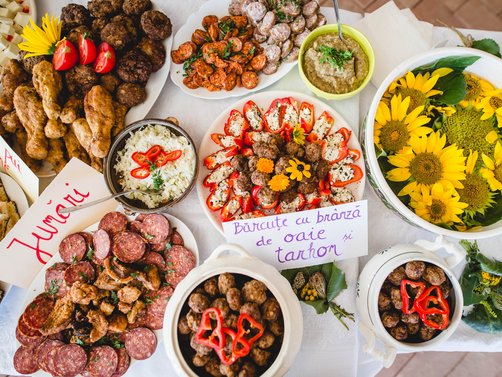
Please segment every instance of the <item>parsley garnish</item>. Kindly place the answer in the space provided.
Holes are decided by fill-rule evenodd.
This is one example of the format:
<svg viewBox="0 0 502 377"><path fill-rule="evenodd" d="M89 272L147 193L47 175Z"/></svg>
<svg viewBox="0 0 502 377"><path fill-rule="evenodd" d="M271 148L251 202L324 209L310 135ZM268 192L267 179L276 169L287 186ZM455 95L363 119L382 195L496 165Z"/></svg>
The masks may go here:
<svg viewBox="0 0 502 377"><path fill-rule="evenodd" d="M235 23L232 19L228 19L228 20L221 22L218 23L218 26L223 36L227 34L231 29L235 27Z"/></svg>
<svg viewBox="0 0 502 377"><path fill-rule="evenodd" d="M192 63L196 61L198 59L202 57L202 53L200 50L198 53L186 60L183 64L183 69L185 73L184 76L186 76L190 73L192 72Z"/></svg>
<svg viewBox="0 0 502 377"><path fill-rule="evenodd" d="M165 249L167 251L171 249L172 248L172 244L171 243L167 243Z"/></svg>
<svg viewBox="0 0 502 377"><path fill-rule="evenodd" d="M154 172L152 176L153 180L153 189L156 191L160 190L164 184L163 178L161 177L160 172L158 170Z"/></svg>
<svg viewBox="0 0 502 377"><path fill-rule="evenodd" d="M89 245L87 253L87 255L86 255L89 260L92 260L94 253L94 249Z"/></svg>
<svg viewBox="0 0 502 377"><path fill-rule="evenodd" d="M119 301L119 300L115 291L111 290L113 291L110 291L110 297L112 300L114 305L118 303Z"/></svg>
<svg viewBox="0 0 502 377"><path fill-rule="evenodd" d="M87 275L80 271L79 270L79 275L82 279L87 280Z"/></svg>
<svg viewBox="0 0 502 377"><path fill-rule="evenodd" d="M322 63L328 62L333 68L343 69L343 64L351 59L352 59L352 52L349 50L342 51L335 48L324 45L319 46L319 50L322 54L320 61Z"/></svg>
<svg viewBox="0 0 502 377"><path fill-rule="evenodd" d="M154 301L149 298L150 297L145 297L145 304L147 305L149 305Z"/></svg>
<svg viewBox="0 0 502 377"><path fill-rule="evenodd" d="M255 46L254 46L249 50L249 54L251 55L254 55L255 50Z"/></svg>
<svg viewBox="0 0 502 377"><path fill-rule="evenodd" d="M225 59L229 59L232 53L233 43L233 41L229 41L229 42L225 47L223 52L223 56L221 56Z"/></svg>
<svg viewBox="0 0 502 377"><path fill-rule="evenodd" d="M132 272L130 276L134 278L138 277L139 275L139 273L137 272Z"/></svg>
<svg viewBox="0 0 502 377"><path fill-rule="evenodd" d="M76 338L75 343L81 346L85 346L85 344L80 338Z"/></svg>
<svg viewBox="0 0 502 377"><path fill-rule="evenodd" d="M95 356L92 360L91 358L91 362L95 363L99 360L99 356Z"/></svg>
<svg viewBox="0 0 502 377"><path fill-rule="evenodd" d="M58 292L60 287L57 285L57 281L58 280L54 279L50 281L50 285L47 291L49 294L55 296Z"/></svg>
<svg viewBox="0 0 502 377"><path fill-rule="evenodd" d="M77 261L77 257L78 256L74 255L73 256L71 259L71 264L75 264Z"/></svg>
<svg viewBox="0 0 502 377"><path fill-rule="evenodd" d="M145 233L144 236L147 240L150 240L154 238L154 236L147 233Z"/></svg>

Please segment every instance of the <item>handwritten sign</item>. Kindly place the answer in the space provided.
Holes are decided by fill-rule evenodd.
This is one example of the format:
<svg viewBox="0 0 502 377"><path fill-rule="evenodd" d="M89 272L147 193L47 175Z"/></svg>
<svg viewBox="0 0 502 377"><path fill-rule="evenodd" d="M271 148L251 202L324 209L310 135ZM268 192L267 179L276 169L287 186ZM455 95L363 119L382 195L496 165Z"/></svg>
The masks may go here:
<svg viewBox="0 0 502 377"><path fill-rule="evenodd" d="M228 242L239 244L257 257L279 269L297 268L366 255L368 251L368 230L367 201L350 203L300 212L227 222L223 223L224 232Z"/></svg>
<svg viewBox="0 0 502 377"><path fill-rule="evenodd" d="M27 288L40 269L45 265L58 250L59 244L64 237L73 232L81 231L96 222L107 212L114 210L117 206L117 202L112 199L103 203L72 213L62 214L58 212L63 208L70 207L99 199L109 194L102 175L81 161L73 158L48 187L44 191L40 197L30 208L0 244L0 280L16 285Z"/></svg>
<svg viewBox="0 0 502 377"><path fill-rule="evenodd" d="M30 202L34 202L39 196L39 179L35 174L6 142L3 137L0 137L0 170L11 176L22 188L28 197Z"/></svg>

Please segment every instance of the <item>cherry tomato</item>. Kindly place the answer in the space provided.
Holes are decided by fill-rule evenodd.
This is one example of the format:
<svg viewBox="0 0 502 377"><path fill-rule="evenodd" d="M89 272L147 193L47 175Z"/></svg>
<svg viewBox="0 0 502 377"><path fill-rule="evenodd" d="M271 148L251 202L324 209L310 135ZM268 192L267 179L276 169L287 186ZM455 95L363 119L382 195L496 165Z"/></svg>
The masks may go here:
<svg viewBox="0 0 502 377"><path fill-rule="evenodd" d="M97 51L96 46L93 41L93 40L88 37L87 33L79 35L78 43L80 59L80 64L85 65L89 64L95 61L97 55Z"/></svg>
<svg viewBox="0 0 502 377"><path fill-rule="evenodd" d="M168 153L161 151L157 157L155 164L158 167L164 166L168 161L172 161L176 160L181 157L183 151L179 150L175 150Z"/></svg>
<svg viewBox="0 0 502 377"><path fill-rule="evenodd" d="M136 151L132 154L132 158L136 163L142 167L148 167L149 165L149 159L146 153Z"/></svg>
<svg viewBox="0 0 502 377"><path fill-rule="evenodd" d="M162 152L163 152L163 148L159 145L153 145L146 153L146 155L149 161L154 162L159 154Z"/></svg>
<svg viewBox="0 0 502 377"><path fill-rule="evenodd" d="M97 57L94 63L94 70L96 73L105 74L111 71L114 67L116 63L116 56L114 48L106 42L103 42L99 45L97 53Z"/></svg>
<svg viewBox="0 0 502 377"><path fill-rule="evenodd" d="M61 71L68 70L72 68L77 64L78 58L78 52L74 45L69 41L65 39L58 44L55 51L52 62L55 70Z"/></svg>
<svg viewBox="0 0 502 377"><path fill-rule="evenodd" d="M142 166L139 167L134 169L130 172L131 176L137 179L143 179L147 178L150 174L150 169L146 167Z"/></svg>

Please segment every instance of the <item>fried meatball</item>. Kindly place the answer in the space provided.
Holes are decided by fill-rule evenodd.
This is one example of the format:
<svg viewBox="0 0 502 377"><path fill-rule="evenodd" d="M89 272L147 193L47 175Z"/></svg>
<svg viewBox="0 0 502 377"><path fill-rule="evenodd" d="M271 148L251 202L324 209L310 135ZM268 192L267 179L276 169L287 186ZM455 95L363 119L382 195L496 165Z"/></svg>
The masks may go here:
<svg viewBox="0 0 502 377"><path fill-rule="evenodd" d="M65 72L65 79L67 87L70 93L80 98L84 97L86 93L90 91L92 87L98 84L99 80L98 76L90 65L77 65L69 70Z"/></svg>
<svg viewBox="0 0 502 377"><path fill-rule="evenodd" d="M145 12L146 11L151 9L152 5L151 0L124 0L123 6L122 8L125 14L130 15L138 16Z"/></svg>
<svg viewBox="0 0 502 377"><path fill-rule="evenodd" d="M233 275L229 273L223 273L218 276L218 288L221 294L226 295L226 294L230 288L232 288L236 286L235 279L234 275Z"/></svg>
<svg viewBox="0 0 502 377"><path fill-rule="evenodd" d="M45 56L43 55L26 58L24 57L29 53L25 51L20 51L20 60L23 66L24 70L31 74L34 66L40 62L43 61L49 61L49 56Z"/></svg>
<svg viewBox="0 0 502 377"><path fill-rule="evenodd" d="M219 294L217 279L216 277L212 277L204 282L204 291L211 297L213 297Z"/></svg>
<svg viewBox="0 0 502 377"><path fill-rule="evenodd" d="M259 157L266 158L273 160L274 160L278 157L279 151L278 147L274 144L262 142L257 142L253 144L253 150L255 154Z"/></svg>
<svg viewBox="0 0 502 377"><path fill-rule="evenodd" d="M209 300L205 295L198 293L193 293L189 296L188 305L193 312L197 313L201 313L205 311L209 306Z"/></svg>
<svg viewBox="0 0 502 377"><path fill-rule="evenodd" d="M202 316L201 314L193 312L191 309L186 315L187 323L188 327L194 332L196 332L198 328L198 326L201 320Z"/></svg>
<svg viewBox="0 0 502 377"><path fill-rule="evenodd" d="M196 341L195 336L195 334L193 334L190 340L190 344L191 348L195 350L197 354L202 355L208 355L211 353L212 349L212 348L202 345Z"/></svg>
<svg viewBox="0 0 502 377"><path fill-rule="evenodd" d="M100 85L104 87L108 92L112 94L116 92L117 88L121 83L121 80L113 73L106 73L108 74L100 75Z"/></svg>
<svg viewBox="0 0 502 377"><path fill-rule="evenodd" d="M407 339L408 335L407 325L401 324L397 326L390 329L390 333L395 339L399 341L403 341Z"/></svg>
<svg viewBox="0 0 502 377"><path fill-rule="evenodd" d="M129 108L133 107L144 102L146 99L147 95L145 87L143 85L130 83L123 83L118 86L116 93L116 97L118 102Z"/></svg>
<svg viewBox="0 0 502 377"><path fill-rule="evenodd" d="M232 310L239 311L240 308L242 303L241 299L240 290L237 288L230 288L226 293L226 298L229 305L229 306Z"/></svg>
<svg viewBox="0 0 502 377"><path fill-rule="evenodd" d="M382 314L381 319L383 325L387 328L392 328L396 326L399 322L400 320L400 316L398 312L391 312L387 311Z"/></svg>
<svg viewBox="0 0 502 377"><path fill-rule="evenodd" d="M275 174L287 174L286 169L287 168L290 166L289 161L291 159L285 156L281 156L277 161L275 164L274 170Z"/></svg>
<svg viewBox="0 0 502 377"><path fill-rule="evenodd" d="M393 271L388 275L387 280L391 282L392 284L396 286L400 286L402 280L407 278L406 277L405 269L402 265Z"/></svg>
<svg viewBox="0 0 502 377"><path fill-rule="evenodd" d="M445 299L449 297L451 292L451 285L448 279L445 282L440 285L440 288L442 292L443 296Z"/></svg>
<svg viewBox="0 0 502 377"><path fill-rule="evenodd" d="M242 363L241 369L237 377L254 377L256 374L256 369L255 365L251 362L250 361L246 361Z"/></svg>
<svg viewBox="0 0 502 377"><path fill-rule="evenodd" d="M378 307L380 311L382 311L389 310L391 307L391 300L389 296L385 293L382 291L380 291L378 299Z"/></svg>
<svg viewBox="0 0 502 377"><path fill-rule="evenodd" d="M407 277L413 280L419 280L422 276L425 270L426 266L424 262L420 261L414 261L406 263L405 268L405 272Z"/></svg>
<svg viewBox="0 0 502 377"><path fill-rule="evenodd" d="M305 154L305 149L300 145L294 142L287 142L285 146L286 152L288 155L300 158L303 158Z"/></svg>
<svg viewBox="0 0 502 377"><path fill-rule="evenodd" d="M133 36L129 31L127 25L123 22L112 22L104 26L100 33L102 41L106 42L118 51L123 49L133 42Z"/></svg>
<svg viewBox="0 0 502 377"><path fill-rule="evenodd" d="M61 15L60 19L62 24L63 31L67 31L81 25L89 25L91 20L89 10L83 6L79 4L72 3L63 7L61 11Z"/></svg>
<svg viewBox="0 0 502 377"><path fill-rule="evenodd" d="M219 368L220 364L217 358L210 358L207 362L204 367L205 371L210 375L216 377L221 377L223 376Z"/></svg>
<svg viewBox="0 0 502 377"><path fill-rule="evenodd" d="M407 324L418 324L419 322L419 315L418 313L404 314L405 313L401 314L401 321Z"/></svg>
<svg viewBox="0 0 502 377"><path fill-rule="evenodd" d="M329 163L325 160L321 159L313 164L313 171L315 172L315 176L320 180L324 179L328 173L330 169L330 167Z"/></svg>
<svg viewBox="0 0 502 377"><path fill-rule="evenodd" d="M211 308L216 308L220 310L222 318L226 318L229 314L230 312L230 308L225 298L216 298L210 305ZM213 317L213 313L211 313L211 317L212 319L216 319L217 318L212 318Z"/></svg>
<svg viewBox="0 0 502 377"><path fill-rule="evenodd" d="M317 189L318 183L317 181L312 181L308 182L300 182L298 186L298 191L302 194L307 195L313 193Z"/></svg>
<svg viewBox="0 0 502 377"><path fill-rule="evenodd" d="M74 47L78 49L78 45L79 39L80 36L85 34L88 38L92 39L96 39L94 34L88 26L84 25L80 25L80 26L74 28L70 30L66 37L74 46Z"/></svg>
<svg viewBox="0 0 502 377"><path fill-rule="evenodd" d="M192 363L197 367L201 367L205 366L208 361L210 360L210 356L206 355L202 355L197 353L193 356L192 361Z"/></svg>
<svg viewBox="0 0 502 377"><path fill-rule="evenodd" d="M253 171L256 170L257 163L259 159L260 158L256 155L253 155L249 157L248 162L248 166L249 170Z"/></svg>
<svg viewBox="0 0 502 377"><path fill-rule="evenodd" d="M286 203L290 203L298 197L297 191L294 189L290 189L286 191L285 191L280 194L280 200Z"/></svg>
<svg viewBox="0 0 502 377"><path fill-rule="evenodd" d="M227 316L227 317L224 321L224 326L228 328L230 328L234 330L237 330L238 324L238 317L236 314L232 313ZM228 295L231 290L236 288L232 288L227 294Z"/></svg>
<svg viewBox="0 0 502 377"><path fill-rule="evenodd" d="M433 338L436 332L436 330L427 326L423 325L421 325L419 331L419 336L421 340L426 341L427 341Z"/></svg>
<svg viewBox="0 0 502 377"><path fill-rule="evenodd" d="M241 173L237 179L234 186L234 189L240 193L245 192L249 192L252 190L253 186L249 175L244 173Z"/></svg>
<svg viewBox="0 0 502 377"><path fill-rule="evenodd" d="M439 285L443 284L446 280L446 277L444 271L439 267L432 265L428 265L425 269L423 276L423 279L433 285Z"/></svg>
<svg viewBox="0 0 502 377"><path fill-rule="evenodd" d="M272 321L277 321L279 318L281 313L281 309L279 304L277 300L274 298L267 298L265 302L262 305L262 316L263 320Z"/></svg>
<svg viewBox="0 0 502 377"><path fill-rule="evenodd" d="M96 35L100 35L101 31L109 22L107 18L106 18L100 17L102 18L97 18L93 19L91 26L92 32L96 34Z"/></svg>
<svg viewBox="0 0 502 377"><path fill-rule="evenodd" d="M254 279L245 283L242 289L242 294L245 301L255 302L259 305L263 304L267 298L266 292L267 290L266 285L261 282Z"/></svg>
<svg viewBox="0 0 502 377"><path fill-rule="evenodd" d="M151 38L155 40L162 40L167 38L171 35L172 31L172 25L170 19L163 13L159 11L153 10L144 12L141 16L141 26L146 35Z"/></svg>
<svg viewBox="0 0 502 377"><path fill-rule="evenodd" d="M131 83L146 83L148 80L152 71L152 65L150 61L143 53L136 49L134 49L125 54L119 61L117 67L117 73L121 80Z"/></svg>
<svg viewBox="0 0 502 377"><path fill-rule="evenodd" d="M247 158L241 154L238 154L231 158L231 165L235 170L240 172L247 171L248 169Z"/></svg>
<svg viewBox="0 0 502 377"><path fill-rule="evenodd" d="M312 163L320 160L321 159L322 149L320 145L316 143L307 143L305 147L305 156L306 160Z"/></svg>
<svg viewBox="0 0 502 377"><path fill-rule="evenodd" d="M270 205L274 203L277 197L277 193L272 190L268 187L264 186L259 190L257 195L259 202L266 206Z"/></svg>
<svg viewBox="0 0 502 377"><path fill-rule="evenodd" d="M391 300L393 304L396 309L401 310L403 306L401 294L400 289L396 287L392 287L390 292Z"/></svg>
<svg viewBox="0 0 502 377"><path fill-rule="evenodd" d="M107 17L111 16L115 14L119 13L123 5L123 0L93 0L88 2L88 8L91 14L94 18Z"/></svg>
<svg viewBox="0 0 502 377"><path fill-rule="evenodd" d="M259 366L266 366L271 355L271 352L263 350L257 347L255 347L251 349L251 357L255 363Z"/></svg>
<svg viewBox="0 0 502 377"><path fill-rule="evenodd" d="M270 348L273 344L275 340L275 336L270 332L266 331L262 336L257 342L257 346L263 349L265 349Z"/></svg>
<svg viewBox="0 0 502 377"><path fill-rule="evenodd" d="M407 327L408 335L414 335L418 333L420 326L420 324L418 323L406 323Z"/></svg>
<svg viewBox="0 0 502 377"><path fill-rule="evenodd" d="M261 186L266 186L269 181L271 177L270 174L264 173L257 170L256 170L251 173L251 181L254 185Z"/></svg>
<svg viewBox="0 0 502 377"><path fill-rule="evenodd" d="M245 302L241 307L239 312L241 313L245 313L249 315L254 319L258 321L261 321L261 314L259 305L253 302Z"/></svg>
<svg viewBox="0 0 502 377"><path fill-rule="evenodd" d="M238 372L240 368L239 366L241 362L237 361L236 362L230 365L226 365L223 363L221 363L219 369L222 374L227 377L235 377ZM229 355L231 352L231 350L229 350Z"/></svg>
<svg viewBox="0 0 502 377"><path fill-rule="evenodd" d="M269 322L268 327L268 328L275 336L279 336L283 335L284 331L284 327L283 326L279 321L274 321L276 322Z"/></svg>
<svg viewBox="0 0 502 377"><path fill-rule="evenodd" d="M186 316L185 316L181 318L180 319L178 323L178 330L181 334L186 335L190 334L191 330L189 326L188 327L188 322Z"/></svg>
<svg viewBox="0 0 502 377"><path fill-rule="evenodd" d="M166 51L164 46L162 42L146 37L144 37L138 45L138 47L150 60L152 64L152 72L156 72L163 66L166 59Z"/></svg>

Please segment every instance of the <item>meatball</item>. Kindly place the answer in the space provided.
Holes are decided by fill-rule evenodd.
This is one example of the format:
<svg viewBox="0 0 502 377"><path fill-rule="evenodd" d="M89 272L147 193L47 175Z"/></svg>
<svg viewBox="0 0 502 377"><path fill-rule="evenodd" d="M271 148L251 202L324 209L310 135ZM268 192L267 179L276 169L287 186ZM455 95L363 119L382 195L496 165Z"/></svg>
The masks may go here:
<svg viewBox="0 0 502 377"><path fill-rule="evenodd" d="M290 189L286 191L285 191L280 194L280 200L286 203L290 203L297 198L298 195L296 190L294 189Z"/></svg>
<svg viewBox="0 0 502 377"><path fill-rule="evenodd" d="M125 54L119 61L117 67L117 71L118 75L123 81L131 83L146 83L148 80L152 71L152 65L150 61L141 51L134 49Z"/></svg>
<svg viewBox="0 0 502 377"><path fill-rule="evenodd" d="M101 31L109 22L106 18L95 18L92 22L91 26L92 32L98 35L100 35Z"/></svg>
<svg viewBox="0 0 502 377"><path fill-rule="evenodd" d="M263 304L267 298L266 292L267 290L266 286L262 282L252 279L254 280L249 281L245 283L242 289L242 294L245 301L255 302L259 305Z"/></svg>
<svg viewBox="0 0 502 377"><path fill-rule="evenodd" d="M220 364L217 358L210 358L207 362L204 367L205 371L210 375L216 377L220 377L224 376L221 373L219 368Z"/></svg>
<svg viewBox="0 0 502 377"><path fill-rule="evenodd" d="M390 333L395 339L399 341L403 341L407 339L408 335L407 325L401 324L397 326L390 329Z"/></svg>
<svg viewBox="0 0 502 377"><path fill-rule="evenodd" d="M234 288L236 284L235 282L235 278L232 274L228 273L223 273L218 276L218 288L221 294L226 295L226 294L230 288Z"/></svg>
<svg viewBox="0 0 502 377"><path fill-rule="evenodd" d="M157 40L162 40L167 38L171 35L172 31L172 25L170 19L163 13L159 11L153 10L144 12L141 16L141 26L146 35L152 39Z"/></svg>
<svg viewBox="0 0 502 377"><path fill-rule="evenodd" d="M20 60L25 70L26 71L31 74L34 66L40 62L43 61L47 61L49 60L49 56L45 56L43 55L26 58L24 57L29 53L25 51L20 51Z"/></svg>
<svg viewBox="0 0 502 377"><path fill-rule="evenodd" d="M248 166L249 170L253 171L256 170L256 166L259 159L260 158L256 155L253 155L249 157L248 162Z"/></svg>
<svg viewBox="0 0 502 377"><path fill-rule="evenodd" d="M130 108L142 103L146 100L147 95L145 87L143 85L131 83L123 83L118 86L116 94L117 101L126 107Z"/></svg>
<svg viewBox="0 0 502 377"><path fill-rule="evenodd" d="M276 321L280 318L281 310L280 306L278 302L275 298L267 298L265 302L262 305L262 316L263 320L272 321L270 322Z"/></svg>
<svg viewBox="0 0 502 377"><path fill-rule="evenodd" d="M389 296L385 293L382 291L380 291L378 299L378 307L380 311L382 311L389 310L391 307L391 300Z"/></svg>
<svg viewBox="0 0 502 377"><path fill-rule="evenodd" d="M320 145L316 143L307 143L305 147L305 156L306 160L312 163L315 162L319 161L321 159L322 149Z"/></svg>
<svg viewBox="0 0 502 377"><path fill-rule="evenodd" d="M308 182L303 182L299 183L298 187L298 191L302 194L307 195L312 193L316 191L318 184L318 182L316 181L312 181Z"/></svg>
<svg viewBox="0 0 502 377"><path fill-rule="evenodd" d="M235 170L240 172L247 171L248 169L248 162L246 157L241 154L238 154L231 158L231 165Z"/></svg>
<svg viewBox="0 0 502 377"><path fill-rule="evenodd" d="M268 328L275 336L279 336L283 335L284 331L283 325L278 321L274 321L276 322L269 322L268 327Z"/></svg>
<svg viewBox="0 0 502 377"><path fill-rule="evenodd" d="M261 314L259 306L256 303L252 302L247 302L242 305L240 309L240 313L245 313L249 315L254 319L257 321L261 321Z"/></svg>
<svg viewBox="0 0 502 377"><path fill-rule="evenodd" d="M220 373L227 377L235 377L238 372L240 368L239 367L240 363L238 361L230 365L226 365L223 363L220 364ZM229 355L231 352L231 350L229 350Z"/></svg>
<svg viewBox="0 0 502 377"><path fill-rule="evenodd" d="M163 66L166 59L166 51L164 46L162 42L146 37L144 37L139 44L138 47L150 60L152 64L152 71L155 72L159 70Z"/></svg>
<svg viewBox="0 0 502 377"><path fill-rule="evenodd" d="M251 173L251 181L254 185L261 186L266 186L269 181L271 177L270 174L264 173L257 170L256 170Z"/></svg>
<svg viewBox="0 0 502 377"><path fill-rule="evenodd" d="M217 279L216 277L212 277L204 282L204 291L211 297L213 297L219 294Z"/></svg>
<svg viewBox="0 0 502 377"><path fill-rule="evenodd" d="M192 361L192 363L197 367L201 367L205 366L208 361L210 360L210 356L206 355L202 355L197 353L193 356Z"/></svg>
<svg viewBox="0 0 502 377"><path fill-rule="evenodd" d="M275 164L274 170L275 174L287 174L286 169L287 168L290 166L289 162L290 158L285 156L283 156L279 158Z"/></svg>
<svg viewBox="0 0 502 377"><path fill-rule="evenodd" d="M193 312L191 309L186 315L187 323L188 327L193 331L196 332L198 328L198 326L201 320L202 316L201 314Z"/></svg>
<svg viewBox="0 0 502 377"><path fill-rule="evenodd" d="M300 145L294 142L287 142L285 148L288 155L300 158L304 157L305 153L305 149Z"/></svg>
<svg viewBox="0 0 502 377"><path fill-rule="evenodd" d="M414 335L418 333L420 326L420 324L418 323L407 323L407 327L408 335Z"/></svg>
<svg viewBox="0 0 502 377"><path fill-rule="evenodd" d="M444 271L439 267L432 265L428 265L425 269L423 276L423 279L433 285L439 285L443 284L446 280L446 277Z"/></svg>
<svg viewBox="0 0 502 377"><path fill-rule="evenodd" d="M211 353L212 349L212 348L202 345L196 341L195 336L195 334L193 334L190 340L190 344L191 348L195 350L197 354L202 355L208 355Z"/></svg>
<svg viewBox="0 0 502 377"><path fill-rule="evenodd" d="M186 316L185 316L181 318L178 323L178 330L181 334L186 335L190 334L191 330L192 329L188 326L188 322Z"/></svg>
<svg viewBox="0 0 502 377"><path fill-rule="evenodd" d="M275 336L270 332L266 331L262 336L257 342L257 346L263 349L265 349L270 348L273 344L275 340Z"/></svg>
<svg viewBox="0 0 502 377"><path fill-rule="evenodd" d="M397 286L400 286L402 280L407 278L406 277L405 269L402 265L390 273L386 280L390 281L393 285Z"/></svg>
<svg viewBox="0 0 502 377"><path fill-rule="evenodd" d="M108 92L112 93L112 94L116 92L117 88L121 83L121 80L113 73L108 73L104 75L100 75L100 85L104 87Z"/></svg>
<svg viewBox="0 0 502 377"><path fill-rule="evenodd" d="M152 5L151 0L124 0L123 6L122 8L125 14L130 15L138 16L145 12L146 11L151 9Z"/></svg>
<svg viewBox="0 0 502 377"><path fill-rule="evenodd" d="M401 310L403 306L401 294L400 289L395 287L392 287L390 292L391 298L391 300L393 304L396 309Z"/></svg>
<svg viewBox="0 0 502 377"><path fill-rule="evenodd" d="M229 305L229 306L232 310L239 311L242 303L241 304L241 299L240 290L236 288L229 288L226 294L226 298Z"/></svg>
<svg viewBox="0 0 502 377"><path fill-rule="evenodd" d="M248 361L244 361L242 365L241 369L237 377L254 377L256 374L256 368L254 364L252 362Z"/></svg>
<svg viewBox="0 0 502 377"><path fill-rule="evenodd" d="M315 176L320 180L325 178L328 173L330 169L330 167L329 163L325 160L321 159L313 164L313 171L315 172Z"/></svg>
<svg viewBox="0 0 502 377"><path fill-rule="evenodd" d="M255 347L251 349L251 357L255 363L259 366L263 367L263 366L267 365L269 359L271 355L271 352L263 350L257 347Z"/></svg>
<svg viewBox="0 0 502 377"><path fill-rule="evenodd" d="M94 39L94 34L88 26L82 25L81 25L70 30L66 37L74 46L74 47L78 49L79 37L84 35L85 34L87 38Z"/></svg>
<svg viewBox="0 0 502 377"><path fill-rule="evenodd" d="M418 324L419 322L419 314L417 313L412 313L410 314L402 314L401 317L401 321L407 324Z"/></svg>
<svg viewBox="0 0 502 377"><path fill-rule="evenodd" d="M228 315L228 316L224 321L224 326L228 328L230 328L234 330L237 330L238 324L238 317L236 314L232 313Z"/></svg>
<svg viewBox="0 0 502 377"><path fill-rule="evenodd" d="M252 190L253 186L253 185L250 178L248 174L242 173L241 173L235 182L234 186L234 190L235 190L240 193L246 192L250 192Z"/></svg>
<svg viewBox="0 0 502 377"><path fill-rule="evenodd" d="M89 25L91 20L89 10L83 6L79 4L72 3L63 7L61 11L61 19L63 31L67 31L81 25Z"/></svg>
<svg viewBox="0 0 502 377"><path fill-rule="evenodd" d="M209 306L209 300L205 295L198 293L193 293L189 296L188 305L194 313L201 313L205 311Z"/></svg>
<svg viewBox="0 0 502 377"><path fill-rule="evenodd" d="M439 286L442 292L443 296L445 299L449 297L451 292L451 286L449 281L447 280Z"/></svg>
<svg viewBox="0 0 502 377"><path fill-rule="evenodd" d="M381 317L382 323L386 328L392 328L396 326L399 322L400 320L400 316L398 312L390 312L388 311L383 313Z"/></svg>
<svg viewBox="0 0 502 377"><path fill-rule="evenodd" d="M220 310L222 318L226 318L229 314L230 312L230 308L225 298L216 298L210 305L211 308L216 308ZM217 318L213 318L214 313L210 313L211 318L215 320Z"/></svg>
<svg viewBox="0 0 502 377"><path fill-rule="evenodd" d="M279 150L277 146L278 145L262 142L255 142L253 145L253 150L255 154L259 157L266 158L273 160L275 160L279 154Z"/></svg>
<svg viewBox="0 0 502 377"><path fill-rule="evenodd" d="M266 206L270 205L274 203L277 197L277 193L267 187L262 187L258 192L257 196L259 201L262 205Z"/></svg>
<svg viewBox="0 0 502 377"><path fill-rule="evenodd" d="M426 341L427 341L433 338L436 332L436 330L427 326L423 325L421 325L419 331L419 336L421 340Z"/></svg>
<svg viewBox="0 0 502 377"><path fill-rule="evenodd" d="M89 10L91 15L95 18L104 17L108 17L113 15L119 13L123 5L123 0L93 0L88 2L88 6L87 6Z"/></svg>
<svg viewBox="0 0 502 377"><path fill-rule="evenodd" d="M101 40L108 43L115 49L119 51L123 49L133 42L133 35L129 31L127 25L123 22L111 22L102 28L101 33Z"/></svg>
<svg viewBox="0 0 502 377"><path fill-rule="evenodd" d="M406 263L405 268L405 272L408 278L412 279L413 280L419 280L422 276L425 270L426 266L424 262L420 261L414 261Z"/></svg>
<svg viewBox="0 0 502 377"><path fill-rule="evenodd" d="M99 80L98 76L90 65L77 65L69 70L65 72L65 79L67 87L70 93L80 98L84 97L86 93L90 91L92 87L98 84Z"/></svg>

